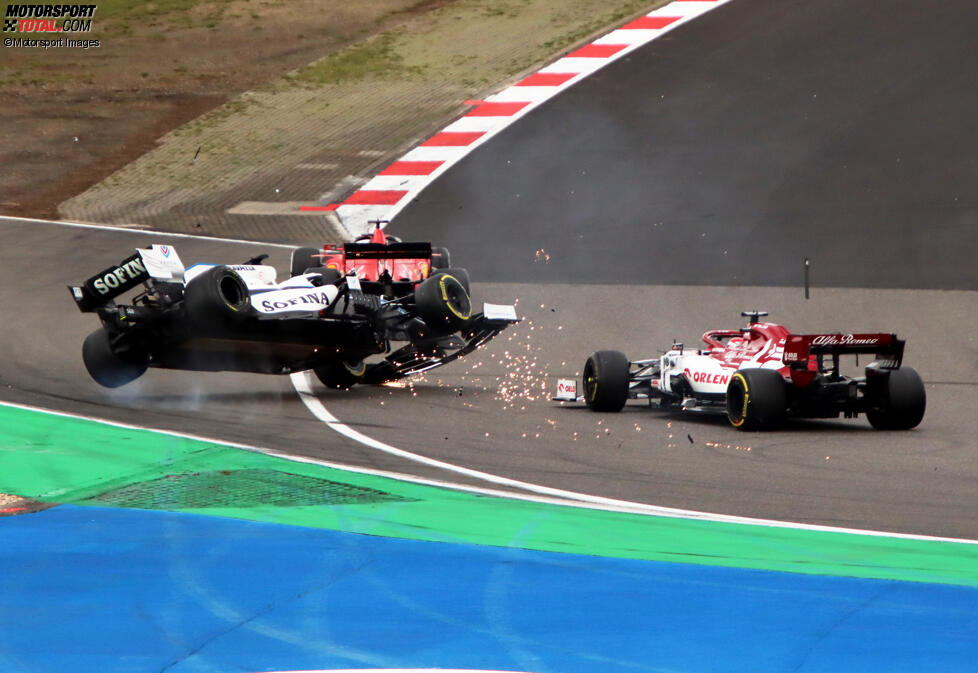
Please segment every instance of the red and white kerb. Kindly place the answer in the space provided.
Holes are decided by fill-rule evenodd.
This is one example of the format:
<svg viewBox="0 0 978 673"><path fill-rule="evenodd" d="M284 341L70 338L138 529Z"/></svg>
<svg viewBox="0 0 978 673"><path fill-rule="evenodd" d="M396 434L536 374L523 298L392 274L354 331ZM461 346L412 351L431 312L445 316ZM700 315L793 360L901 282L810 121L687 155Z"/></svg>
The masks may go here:
<svg viewBox="0 0 978 673"><path fill-rule="evenodd" d="M465 101L473 106L470 111L384 169L343 202L320 207L305 207L304 210L324 209L335 210L352 237L368 232L370 220L390 220L431 182L472 150L545 101L608 64L677 27L731 0L675 0L670 3L630 22L557 60L513 85L481 101Z"/></svg>

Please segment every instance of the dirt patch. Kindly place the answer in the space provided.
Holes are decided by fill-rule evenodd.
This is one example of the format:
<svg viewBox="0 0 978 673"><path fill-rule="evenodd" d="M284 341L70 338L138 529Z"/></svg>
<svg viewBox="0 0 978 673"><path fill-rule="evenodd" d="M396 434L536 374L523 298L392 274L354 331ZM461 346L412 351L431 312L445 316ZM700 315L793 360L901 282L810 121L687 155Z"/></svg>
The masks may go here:
<svg viewBox="0 0 978 673"><path fill-rule="evenodd" d="M55 506L48 503L42 503L36 500L15 495L0 493L0 517L11 516L19 514L25 514L39 511Z"/></svg>
<svg viewBox="0 0 978 673"><path fill-rule="evenodd" d="M337 234L318 216L280 214L256 215L233 209L243 202L319 202L342 199L393 159L467 110L464 101L483 97L607 29L656 6L651 0L447 0L417 3L392 0L377 3L216 1L168 0L189 7L176 20L166 16L111 21L115 31L106 36L93 81L75 90L66 84L52 84L52 101L85 100L88 105L43 107L43 90L18 84L19 105L0 115L32 148L17 147L17 156L0 156L13 170L6 174L1 209L20 214L50 215L61 198L60 217L117 224L144 223L168 230L251 239L302 242L332 240ZM122 44L136 45L137 34L144 42L133 63L126 62ZM304 8L332 18L313 27ZM113 76L124 69L127 86L109 86ZM33 109L48 110L47 115L29 115ZM227 103L196 116L222 100Z"/></svg>
<svg viewBox="0 0 978 673"><path fill-rule="evenodd" d="M315 0L163 0L150 3L134 3L129 0L103 0L97 4L91 32L75 36L79 39L98 40L98 48L54 48L0 47L0 92L4 101L0 114L0 214L53 218L60 202L83 191L155 147L161 135L226 102L231 97L373 33L393 27L415 15L441 6L448 0L373 0L368 3ZM3 37L53 37L45 34L7 33Z"/></svg>
<svg viewBox="0 0 978 673"><path fill-rule="evenodd" d="M7 214L46 218L57 218L57 204L72 195L82 192L118 169L154 148L158 137L223 102L224 96L192 93L157 94L151 97L142 92L114 92L96 97L87 91L62 95L58 100L40 100L33 95L9 95L1 117L7 118L0 133L0 145L8 149L0 151L0 159L7 168L0 177L0 191L5 197L0 209Z"/></svg>

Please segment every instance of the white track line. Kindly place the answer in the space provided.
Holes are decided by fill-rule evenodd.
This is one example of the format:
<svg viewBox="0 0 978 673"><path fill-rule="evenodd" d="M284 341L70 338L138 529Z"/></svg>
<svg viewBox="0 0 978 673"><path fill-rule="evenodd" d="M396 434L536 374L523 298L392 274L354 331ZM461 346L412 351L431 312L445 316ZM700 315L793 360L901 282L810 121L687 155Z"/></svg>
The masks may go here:
<svg viewBox="0 0 978 673"><path fill-rule="evenodd" d="M0 223L31 224L43 224L108 231L119 233L123 232L144 235L173 237L209 241L222 242L288 249L293 249L297 246L285 244L226 238L144 229L129 228L125 226L115 226L67 221L48 220L6 216L0 215Z"/></svg>
<svg viewBox="0 0 978 673"><path fill-rule="evenodd" d="M978 544L978 540L958 539L831 527L724 515L656 506L595 496L529 483L471 469L419 455L376 440L345 425L329 412L311 389L307 373L291 374L292 383L301 400L315 417L340 434L371 448L415 462L494 484L535 493L535 497L361 468L294 456L272 450L188 434L131 425L0 401L0 405L97 422L118 427L144 430L252 451L293 461L320 465L352 472L392 478L410 482L521 500L647 515L783 528L908 539ZM632 41L628 48L598 63L596 59L585 59L574 68L567 68L567 56L543 68L540 72L575 71L576 77L554 90L554 94L663 33L730 0L712 0L703 3L692 2L672 3L652 12L646 16L667 15L673 8L686 7L689 11L680 12L683 20L666 28ZM251 241L64 221L55 221L3 216L0 221L58 225L109 231L225 242L291 249L296 246ZM488 124L486 134L463 150L449 152L444 165L421 184L411 183L411 198L471 150L551 96L538 96L528 92L532 104L504 121L475 119L472 123ZM394 206L360 206L357 213L364 219L375 217L391 219L411 200L406 198ZM488 98L503 101L518 94L507 90ZM601 44L622 31L616 29L591 44ZM391 188L382 175L374 178L382 188ZM423 152L427 148L417 148L411 152ZM432 148L436 152L445 152L445 148Z"/></svg>
<svg viewBox="0 0 978 673"><path fill-rule="evenodd" d="M635 507L606 505L602 506L572 500L517 493L416 476L404 473L374 469L295 455L272 449L194 434L130 424L88 415L72 413L0 400L0 406L13 408L55 416L97 423L103 425L130 430L145 431L168 436L213 444L219 446L248 451L303 464L307 464L359 474L391 479L415 484L490 496L537 503L638 514L648 514L649 505L639 505ZM348 428L349 432L365 439L371 439ZM347 427L337 421L337 425L329 426L338 431L338 426Z"/></svg>
<svg viewBox="0 0 978 673"><path fill-rule="evenodd" d="M442 130L453 132L481 132L478 139L462 146L417 146L405 154L400 161L441 161L440 167L425 177L378 175L360 189L382 191L396 189L405 192L396 204L340 204L337 211L350 234L363 232L364 223L372 219L391 220L428 185L474 149L539 105L603 67L681 25L731 0L715 0L693 2L685 1L668 3L642 18L671 17L674 22L648 30L625 30L618 28L593 41L591 45L623 43L628 47L602 58L577 58L567 55L542 68L538 73L562 73L573 75L561 84L551 86L543 94L535 87L515 85L488 97L487 102L525 102L526 106L515 112L499 117L463 116ZM573 492L520 481L467 468L406 451L372 438L348 426L331 414L312 391L307 373L291 374L291 380L300 398L312 414L333 430L365 446L414 462L497 485L523 490L569 505L649 515L818 531L880 536L908 539L952 541L978 545L978 541L899 534L764 520L660 507ZM462 490L474 490L461 484L447 487ZM519 497L507 492L503 497Z"/></svg>
<svg viewBox="0 0 978 673"><path fill-rule="evenodd" d="M521 501L647 516L679 518L757 526L784 528L914 540L971 544L978 544L978 540L894 533L803 524L716 514L662 507L571 492L509 479L431 459L394 447L366 436L342 423L326 410L319 399L309 390L307 380L300 384L306 392L297 390L301 400L312 413L332 429L355 441L400 457L498 484L504 484L530 491L539 495L524 494L479 487L390 471L379 470L294 455L267 448L194 434L130 424L88 415L78 414L0 400L0 406L91 422L124 429L144 431L258 453L292 462L314 465L353 473L390 479L427 486ZM547 492L560 495L553 497L542 495Z"/></svg>
<svg viewBox="0 0 978 673"><path fill-rule="evenodd" d="M524 482L467 468L406 451L374 439L347 426L329 412L310 388L307 372L291 374L291 380L302 402L313 415L333 430L363 445L415 462L498 485L526 491L535 496L472 486L389 471L377 470L294 455L271 449L193 434L129 424L87 415L75 414L0 400L0 405L62 417L89 421L115 427L146 431L250 451L299 463L310 464L354 473L393 479L423 485L523 501L651 516L679 518L740 524L915 540L978 544L978 540L895 533L814 525L727 515L663 507L596 496ZM155 235L280 247L290 249L295 246L164 232L133 230L101 225L0 216L0 223L7 221L57 225Z"/></svg>
<svg viewBox="0 0 978 673"><path fill-rule="evenodd" d="M329 411L311 389L308 372L292 373L290 378L301 400L314 416L336 432L370 448L421 464L497 485L523 490L542 496L547 496L550 503L582 506L586 508L654 516L746 525L904 539L978 544L978 540L939 537L845 528L744 517L664 507L585 494L512 479L464 467L404 450L370 437L344 424ZM528 499L508 492L498 494L502 497L521 499ZM452 485L456 490L471 490L463 485Z"/></svg>
<svg viewBox="0 0 978 673"><path fill-rule="evenodd" d="M303 464L309 464L353 473L385 478L422 485L506 498L549 504L584 507L581 503L576 503L561 499L539 497L499 490L466 485L434 479L429 479L408 474L374 469L295 455L272 449L194 434L136 425L106 419L99 417L72 413L0 400L0 406L13 408L55 416L86 421L129 430L145 431L168 436L213 444L219 446L244 450Z"/></svg>

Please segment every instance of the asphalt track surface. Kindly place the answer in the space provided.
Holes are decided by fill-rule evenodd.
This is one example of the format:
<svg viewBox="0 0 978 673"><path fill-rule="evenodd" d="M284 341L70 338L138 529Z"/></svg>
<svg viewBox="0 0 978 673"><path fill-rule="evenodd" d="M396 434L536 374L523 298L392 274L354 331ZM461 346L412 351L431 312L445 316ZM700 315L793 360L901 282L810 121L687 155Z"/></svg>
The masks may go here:
<svg viewBox="0 0 978 673"><path fill-rule="evenodd" d="M327 408L345 423L372 437L418 454L497 475L569 490L659 505L808 523L978 539L978 467L972 453L978 429L978 355L974 257L975 133L974 47L969 32L977 9L966 2L859 8L834 2L767 3L738 0L644 48L540 108L455 167L396 220L391 231L451 246L456 262L472 270L478 299L517 303L524 321L481 351L406 388L366 387L339 394L315 388ZM287 268L286 249L13 221L1 222L0 301L7 319L0 324L0 395L6 400L247 443L342 463L470 483L478 482L370 449L334 433L308 413L286 377L151 371L139 381L113 393L90 382L81 362L80 343L98 321L77 313L65 287L125 257L133 246L163 241L175 245L185 261L239 261L265 250L279 270ZM875 433L864 420L800 422L780 433L739 434L720 420L652 412L637 404L616 415L600 415L548 401L556 375L575 375L589 351L614 346L634 357L654 356L676 338L692 345L705 329L740 325L739 310L758 307L795 330L893 330L909 339L906 359L927 381L928 413L920 429L904 433ZM806 302L800 285L802 258L813 259L813 294Z"/></svg>
<svg viewBox="0 0 978 673"><path fill-rule="evenodd" d="M978 6L969 1L856 3L835 0L735 1L720 7L610 65L536 110L457 164L396 218L397 229L409 236L430 236L462 254L477 278L493 281L784 286L802 284L804 258L811 258L813 282L824 287L978 289L976 223L978 219L978 72L978 45L973 38ZM532 264L537 249L550 253L550 265Z"/></svg>

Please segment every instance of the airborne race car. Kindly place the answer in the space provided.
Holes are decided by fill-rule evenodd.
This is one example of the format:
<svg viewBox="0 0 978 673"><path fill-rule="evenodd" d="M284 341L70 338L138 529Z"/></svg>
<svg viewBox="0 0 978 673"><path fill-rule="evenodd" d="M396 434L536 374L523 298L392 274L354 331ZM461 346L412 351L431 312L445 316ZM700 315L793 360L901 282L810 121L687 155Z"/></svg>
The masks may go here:
<svg viewBox="0 0 978 673"><path fill-rule="evenodd" d="M757 321L765 312L742 312L749 320L748 327L736 330L712 330L702 336L706 349L687 349L677 343L659 358L631 362L619 351L597 351L587 359L583 373L583 400L594 411L621 411L628 398L641 398L665 408L725 414L732 425L740 430L765 430L775 428L787 418L852 418L863 412L875 429L906 430L918 426L924 415L926 403L925 387L915 369L901 366L905 342L888 333L854 334L793 334L781 325ZM840 374L840 355L871 354L875 359L865 367L863 377L854 378ZM559 380L556 400L578 400L575 380Z"/></svg>
<svg viewBox="0 0 978 673"><path fill-rule="evenodd" d="M277 283L275 268L261 264L265 254L240 265L197 264L186 269L172 246L154 245L89 278L82 286L68 286L80 311L97 313L103 325L83 341L83 361L93 380L106 387L119 387L141 376L150 367L208 371L238 371L283 374L312 369L325 386L346 389L358 383L383 383L438 367L469 353L517 321L514 306L484 304L482 313L473 313L465 269L445 269L431 274L431 246L426 244L371 244L364 249L348 243L351 257L361 252L380 273L361 282L358 270L311 266L301 248L292 254L293 277ZM407 258L419 269L412 281L393 278L388 271ZM116 304L113 299L142 285L142 290L126 305ZM379 361L365 362L368 357L383 354ZM391 343L404 342L396 350Z"/></svg>

